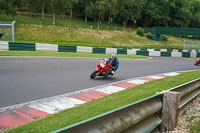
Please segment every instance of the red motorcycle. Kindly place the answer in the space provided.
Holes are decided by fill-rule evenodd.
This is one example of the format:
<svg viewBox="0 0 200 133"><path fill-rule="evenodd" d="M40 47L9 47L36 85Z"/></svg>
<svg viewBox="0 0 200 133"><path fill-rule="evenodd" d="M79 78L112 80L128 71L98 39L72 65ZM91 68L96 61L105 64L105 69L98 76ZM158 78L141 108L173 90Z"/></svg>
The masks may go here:
<svg viewBox="0 0 200 133"><path fill-rule="evenodd" d="M193 64L196 65L198 66L200 63L200 58L197 58L195 63Z"/></svg>
<svg viewBox="0 0 200 133"><path fill-rule="evenodd" d="M97 76L102 76L107 77L109 75L113 76L113 73L111 72L112 68L112 64L110 60L108 59L102 59L104 60L99 60L99 64L96 64L97 66L96 70L90 75L90 78L93 79Z"/></svg>

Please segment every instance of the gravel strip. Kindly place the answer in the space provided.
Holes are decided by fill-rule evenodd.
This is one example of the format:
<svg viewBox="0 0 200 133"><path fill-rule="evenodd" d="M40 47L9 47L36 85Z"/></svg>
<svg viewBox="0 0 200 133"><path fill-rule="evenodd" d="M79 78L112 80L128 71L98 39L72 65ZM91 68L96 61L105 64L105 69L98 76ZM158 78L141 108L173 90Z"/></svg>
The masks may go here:
<svg viewBox="0 0 200 133"><path fill-rule="evenodd" d="M190 126L195 122L200 120L200 94L198 97L194 99L189 107L185 113L181 116L179 116L178 125L174 130L175 131L167 132L168 133L188 133L190 132L189 127Z"/></svg>

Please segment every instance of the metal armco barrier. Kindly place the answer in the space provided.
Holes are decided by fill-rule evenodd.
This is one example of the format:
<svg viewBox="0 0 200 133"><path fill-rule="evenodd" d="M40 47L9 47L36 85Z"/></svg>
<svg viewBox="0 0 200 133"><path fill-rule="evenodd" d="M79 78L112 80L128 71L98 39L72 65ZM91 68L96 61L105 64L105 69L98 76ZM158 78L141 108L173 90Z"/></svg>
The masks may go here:
<svg viewBox="0 0 200 133"><path fill-rule="evenodd" d="M178 104L177 111L180 115L188 105L189 102L194 98L200 94L200 78L170 89L166 91L150 97L139 101L120 108L106 113L89 119L81 122L76 123L70 126L68 126L52 132L53 133L63 132L64 133L72 133L70 132L77 133L122 133L146 133L150 132L161 125L162 123L162 117L166 114L162 114L163 110L163 105L164 107L163 100L164 99L163 94L171 92L173 95L173 93L178 94L179 99ZM171 130L170 128L174 128L175 127L171 127L169 128L165 128Z"/></svg>
<svg viewBox="0 0 200 133"><path fill-rule="evenodd" d="M106 113L96 117L90 119L83 122L78 123L68 127L60 129L61 130L54 131L54 133L58 132L71 133L110 133L125 132L123 133L129 132L133 130L135 130L134 126L138 126L137 130L139 129L143 131L150 130L151 127L157 127L160 123L160 119L157 114L157 112L160 112L162 108L162 103L159 97L159 96L156 95L147 99L126 106ZM148 124L144 121L143 122L146 126L145 128L140 126L141 125L135 125L137 124L143 120L147 119L148 117L148 121L152 121L153 123Z"/></svg>
<svg viewBox="0 0 200 133"><path fill-rule="evenodd" d="M195 79L197 80L194 80L190 82L177 87L172 89L173 91L180 92L180 97L181 97L179 106L178 110L179 108L178 112L179 110L179 115L183 114L187 108L188 107L188 103L193 99L200 94L200 79Z"/></svg>

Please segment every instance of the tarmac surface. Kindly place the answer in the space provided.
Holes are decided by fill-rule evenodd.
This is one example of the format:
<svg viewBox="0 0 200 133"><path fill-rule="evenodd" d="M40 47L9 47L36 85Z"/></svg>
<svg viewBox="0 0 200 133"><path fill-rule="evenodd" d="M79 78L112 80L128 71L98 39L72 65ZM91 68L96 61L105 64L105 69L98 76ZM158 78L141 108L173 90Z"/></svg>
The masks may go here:
<svg viewBox="0 0 200 133"><path fill-rule="evenodd" d="M96 69L96 65L99 59L83 58L55 58L47 57L49 58L41 57L0 57L0 108L31 101L49 97L76 91L85 89L97 86L115 82L127 79L150 75L176 71L195 70L200 68L200 67L194 65L194 60L179 58L157 57L153 57L152 59L132 60L123 59L119 59L119 63L120 62L118 71L115 73L113 77L99 77L95 79L90 79L89 77L92 72Z"/></svg>

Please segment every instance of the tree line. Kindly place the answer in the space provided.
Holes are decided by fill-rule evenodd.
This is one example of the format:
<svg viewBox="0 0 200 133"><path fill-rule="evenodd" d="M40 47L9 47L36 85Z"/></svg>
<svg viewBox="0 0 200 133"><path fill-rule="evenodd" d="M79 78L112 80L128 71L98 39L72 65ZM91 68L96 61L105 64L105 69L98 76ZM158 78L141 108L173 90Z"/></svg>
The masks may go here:
<svg viewBox="0 0 200 133"><path fill-rule="evenodd" d="M183 27L196 27L200 28L200 0L0 0L0 12L2 12L15 16L17 11L26 12L37 13L41 13L41 19L44 19L45 14L52 14L52 24L56 24L56 15L62 15L64 18L68 16L70 20L73 17L77 17L83 19L87 22L88 20L97 22L98 27L101 22L106 22L109 24L113 22L121 24L125 27L129 24L133 24L133 20L137 20L137 26L149 27L158 26Z"/></svg>

